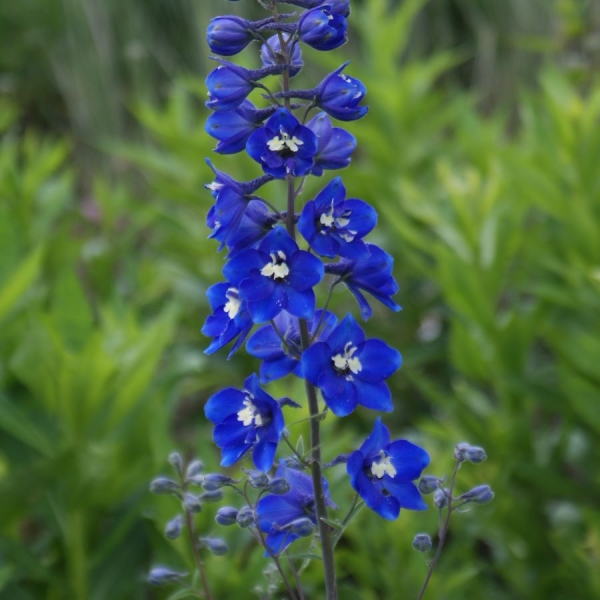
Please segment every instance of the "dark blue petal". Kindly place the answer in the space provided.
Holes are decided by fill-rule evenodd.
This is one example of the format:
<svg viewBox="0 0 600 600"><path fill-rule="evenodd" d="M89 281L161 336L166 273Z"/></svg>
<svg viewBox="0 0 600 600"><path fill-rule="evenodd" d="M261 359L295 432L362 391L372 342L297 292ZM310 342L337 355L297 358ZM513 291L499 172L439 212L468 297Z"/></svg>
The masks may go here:
<svg viewBox="0 0 600 600"><path fill-rule="evenodd" d="M319 379L321 386L322 395L327 405L337 417L343 417L352 413L356 408L359 398L355 384L353 382L347 381L345 377L332 376L326 370Z"/></svg>
<svg viewBox="0 0 600 600"><path fill-rule="evenodd" d="M390 456L397 473L394 479L398 481L411 481L417 479L421 476L421 471L429 465L430 458L427 452L421 448L405 440L399 440L392 442L385 450Z"/></svg>
<svg viewBox="0 0 600 600"><path fill-rule="evenodd" d="M305 291L298 291L291 287L288 287L287 292L287 311L296 316L303 319L311 319L314 315L316 298L312 288Z"/></svg>
<svg viewBox="0 0 600 600"><path fill-rule="evenodd" d="M361 446L360 451L365 457L375 456L389 444L390 435L388 429L382 422L380 417L378 417L375 422L373 431ZM393 460L394 467L396 467L396 462Z"/></svg>
<svg viewBox="0 0 600 600"><path fill-rule="evenodd" d="M252 301L253 302L269 298L274 293L274 289L277 285L275 281L270 277L265 276L258 274L242 280L239 285L239 292L241 298L248 302Z"/></svg>
<svg viewBox="0 0 600 600"><path fill-rule="evenodd" d="M344 318L331 333L327 342L332 351L332 355L343 352L344 348L348 342L352 342L353 346L357 346L363 342L365 338L364 333L352 315L348 314Z"/></svg>
<svg viewBox="0 0 600 600"><path fill-rule="evenodd" d="M324 367L330 363L332 354L329 345L323 342L318 342L309 347L303 354L301 359L302 365L302 371L305 378L314 385L317 385L321 373Z"/></svg>
<svg viewBox="0 0 600 600"><path fill-rule="evenodd" d="M361 361L362 369L357 376L363 381L372 382L378 382L389 377L401 366L402 360L400 353L386 344L382 341L377 339L371 339L365 341L358 349L355 355Z"/></svg>
<svg viewBox="0 0 600 600"><path fill-rule="evenodd" d="M234 465L244 454L248 452L252 445L243 444L236 446L229 446L222 448L222 457L220 465L224 467L229 467Z"/></svg>
<svg viewBox="0 0 600 600"><path fill-rule="evenodd" d="M266 440L261 439L258 443L254 445L253 456L253 461L256 468L262 471L266 472L271 469L277 448L277 444Z"/></svg>
<svg viewBox="0 0 600 600"><path fill-rule="evenodd" d="M394 408L389 387L384 383L372 383L366 382L356 379L354 383L356 387L358 398L358 403L367 408L382 412L392 412Z"/></svg>
<svg viewBox="0 0 600 600"><path fill-rule="evenodd" d="M385 489L397 500L401 507L412 510L426 510L427 506L415 484L411 482L403 482L394 477L385 476L383 479Z"/></svg>
<svg viewBox="0 0 600 600"><path fill-rule="evenodd" d="M286 498L289 494L281 496L269 495L259 500L257 507L257 514L259 526L262 531L269 532L277 526L284 526L305 515L301 504L290 503Z"/></svg>
<svg viewBox="0 0 600 600"><path fill-rule="evenodd" d="M261 382L265 383L269 383L277 379L284 377L293 371L297 365L299 361L288 357L283 354L279 357L268 360L264 360L260 367Z"/></svg>
<svg viewBox="0 0 600 600"><path fill-rule="evenodd" d="M206 403L204 409L205 415L207 419L216 424L222 423L231 415L244 408L243 402L245 398L245 394L241 391L234 388L226 388L213 395Z"/></svg>
<svg viewBox="0 0 600 600"><path fill-rule="evenodd" d="M254 302L248 302L248 310L255 324L265 323L273 319L283 310L287 308L287 295L283 285L275 285L273 288L273 292L271 296Z"/></svg>

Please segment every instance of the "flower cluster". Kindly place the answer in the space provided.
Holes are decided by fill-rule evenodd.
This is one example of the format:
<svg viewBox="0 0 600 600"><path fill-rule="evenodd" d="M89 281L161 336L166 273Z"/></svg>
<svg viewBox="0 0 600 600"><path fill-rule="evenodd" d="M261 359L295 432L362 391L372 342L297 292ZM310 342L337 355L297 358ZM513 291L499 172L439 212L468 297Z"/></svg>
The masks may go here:
<svg viewBox="0 0 600 600"><path fill-rule="evenodd" d="M216 16L208 27L207 40L217 67L207 76L208 98L206 105L212 112L206 123L206 132L217 141L215 152L228 155L245 152L260 169L254 180L242 182L210 165L216 177L207 187L215 201L206 218L211 234L227 252L222 281L212 286L207 293L212 310L201 331L212 339L206 353L213 353L231 344L230 357L245 344L248 353L262 361L258 373L248 376L242 389L229 387L216 393L206 402L205 415L214 425L214 440L222 453L221 465L228 468L248 454L263 477L259 485L251 475L250 485L264 490L260 498L239 511L228 506L218 514L218 523L243 522L257 530L269 556L277 556L296 539L318 530L326 571L333 548L326 510L334 508L323 473L318 415L324 410L344 418L360 406L378 412L391 412L394 407L387 380L402 364L401 354L381 340L368 338L351 313L340 320L328 310L329 300L340 283L355 296L364 321L373 314L368 295L394 311L401 309L392 298L399 288L392 274L393 259L386 251L365 239L378 223L376 210L362 199L349 197L341 177L336 175L298 209L307 178L348 167L357 144L353 135L332 121L350 122L366 116L365 85L346 73L347 62L324 77L320 83L311 89L293 87L294 78L303 67L303 45L322 51L332 51L346 42L349 0L259 0L270 14L255 22L235 16ZM389 432L378 417L372 434L347 460L348 481L368 507L386 519L397 519L401 508L420 510L426 508L414 483L430 460L426 452L405 440L390 441ZM308 458L297 452L294 466L280 461L273 481L266 475L277 463L277 448L284 437L288 442L283 407L299 405L286 398L276 400L261 387L290 374L305 379L311 423L311 450ZM221 57L232 57L256 42L261 66L250 70ZM279 207L261 197L261 187L269 185L285 189L285 201ZM319 285L329 286L324 306L317 305ZM266 86L267 76L280 76L279 89ZM300 11L284 13L285 5L292 5ZM287 482L284 490L273 483L279 480ZM324 404L319 407L318 390ZM310 475L301 472L310 466Z"/></svg>

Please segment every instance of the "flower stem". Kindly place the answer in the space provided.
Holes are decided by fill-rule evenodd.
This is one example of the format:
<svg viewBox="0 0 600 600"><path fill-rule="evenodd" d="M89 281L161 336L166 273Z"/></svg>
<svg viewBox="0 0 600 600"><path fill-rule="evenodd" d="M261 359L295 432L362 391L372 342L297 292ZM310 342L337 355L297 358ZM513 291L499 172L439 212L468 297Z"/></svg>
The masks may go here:
<svg viewBox="0 0 600 600"><path fill-rule="evenodd" d="M448 533L451 515L453 511L452 500L453 489L457 472L462 462L461 460L457 460L450 480L447 497L447 511L446 516L441 523L438 546L434 557L429 566L429 569L421 589L417 597L417 600L422 600L429 582L439 560Z"/></svg>
<svg viewBox="0 0 600 600"><path fill-rule="evenodd" d="M185 514L187 529L197 570L200 576L202 586L206 600L213 600L205 570L195 538L195 533L192 514L189 510L185 510Z"/></svg>

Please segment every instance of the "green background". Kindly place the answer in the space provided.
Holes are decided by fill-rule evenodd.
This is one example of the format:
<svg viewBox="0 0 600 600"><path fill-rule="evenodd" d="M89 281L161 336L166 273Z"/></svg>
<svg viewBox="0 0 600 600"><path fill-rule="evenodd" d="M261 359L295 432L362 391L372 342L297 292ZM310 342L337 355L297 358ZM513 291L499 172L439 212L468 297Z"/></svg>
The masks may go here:
<svg viewBox="0 0 600 600"><path fill-rule="evenodd" d="M396 315L378 307L366 330L402 350L405 366L390 379L397 410L384 418L394 437L403 436L426 447L433 458L429 474L450 473L454 443L465 441L485 447L489 461L459 471L459 492L484 481L496 491L494 503L454 516L449 541L425 598L507 600L590 600L600 597L600 234L600 5L592 0L352 0L349 45L329 54L307 50L301 85L308 87L349 58L348 73L366 83L370 110L366 119L347 125L360 142L351 167L342 173L348 193L376 205L381 221L372 239L393 254L403 311ZM170 590L150 590L143 579L153 563L191 570L191 559L184 542L166 542L161 530L178 509L173 499L148 494L149 479L168 470L165 457L173 447L216 468L219 458L203 415L204 401L222 385L239 385L258 365L243 353L227 362L223 353L207 358L199 329L209 311L203 291L219 279L223 262L203 223L212 199L202 186L212 178L205 161L215 142L204 133L204 77L212 66L203 37L209 17L229 12L258 18L256 3L195 0L22 0L0 3L0 600L106 600L168 598ZM415 598L426 571L425 558L410 548L415 532L437 532L437 513L432 509L424 513L405 512L392 524L363 509L338 548L338 576L343 600ZM209 506L198 518L199 531L226 536L233 556L207 558L209 575L218 600L252 597L267 563L244 532L218 529ZM327 418L324 427L326 461L357 446L371 428L375 415L361 409L345 420ZM250 159L212 156L215 164L242 179L258 175ZM342 466L328 475L341 515L352 499ZM323 597L318 563L306 573L307 598ZM288 379L269 387L273 395L303 396L298 382ZM335 311L359 313L348 293L334 295ZM307 200L329 180L330 174L307 185ZM256 65L254 45L241 60ZM271 185L273 201L283 192Z"/></svg>

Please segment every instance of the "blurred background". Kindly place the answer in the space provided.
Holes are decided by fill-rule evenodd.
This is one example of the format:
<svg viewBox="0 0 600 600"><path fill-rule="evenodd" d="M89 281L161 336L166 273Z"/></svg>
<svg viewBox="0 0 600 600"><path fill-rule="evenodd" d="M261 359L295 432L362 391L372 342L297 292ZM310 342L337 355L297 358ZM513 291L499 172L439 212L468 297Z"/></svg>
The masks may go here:
<svg viewBox="0 0 600 600"><path fill-rule="evenodd" d="M349 44L333 53L304 52L307 68L300 83L307 87L345 60L353 61L346 72L367 84L370 113L349 127L360 143L351 167L342 174L349 193L376 205L381 222L373 239L395 255L401 314L378 310L366 328L403 352L404 366L391 380L397 410L385 419L395 437L404 436L425 446L433 457L429 474L450 473L454 443L465 441L485 447L489 461L459 471L459 492L484 481L496 491L494 503L453 518L450 539L426 597L442 600L590 600L600 597L600 95L600 1L592 0L352 0ZM204 357L207 340L198 332L208 312L204 290L219 279L222 262L203 222L212 199L202 186L213 178L204 161L215 144L203 131L206 72L213 67L203 38L208 19L222 13L259 17L257 3L216 0L5 0L0 7L0 600L130 600L168 597L169 592L149 589L143 578L154 562L191 570L186 544L166 542L161 531L178 508L169 497L150 497L147 482L158 473L167 473L166 456L174 447L216 469L219 459L202 412L205 400L225 383L239 385L258 365L241 353L228 363L223 354ZM338 571L343 600L414 598L426 572L425 558L410 548L415 532L437 532L437 514L405 512L391 524L363 510L338 549ZM219 600L251 598L266 563L243 531L224 531L235 556L208 558L209 574ZM356 447L371 428L375 415L361 410L348 419L325 421L326 460ZM212 156L215 164L241 179L256 177L258 168L247 159ZM342 466L329 474L334 499L344 509L351 499ZM318 564L306 578L307 598L323 595ZM303 395L291 378L271 386L272 395ZM337 310L358 312L349 295L338 292L333 300ZM202 532L219 533L208 509L197 520ZM330 179L330 174L307 187L307 199ZM248 50L243 64L256 65L256 56Z"/></svg>

